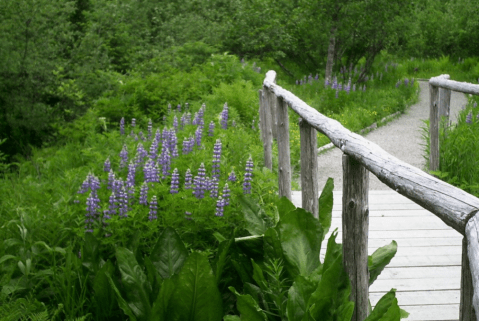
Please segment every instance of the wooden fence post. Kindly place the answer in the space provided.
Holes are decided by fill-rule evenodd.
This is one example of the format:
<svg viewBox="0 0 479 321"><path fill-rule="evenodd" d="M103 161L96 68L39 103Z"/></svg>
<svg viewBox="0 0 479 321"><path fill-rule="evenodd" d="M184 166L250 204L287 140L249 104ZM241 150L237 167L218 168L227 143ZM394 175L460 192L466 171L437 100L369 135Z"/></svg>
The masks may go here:
<svg viewBox="0 0 479 321"><path fill-rule="evenodd" d="M430 136L430 149L429 170L434 171L439 170L439 110L438 106L439 98L439 87L429 84L430 98L430 114L429 118L430 124L430 128L429 132Z"/></svg>
<svg viewBox="0 0 479 321"><path fill-rule="evenodd" d="M277 109L276 111L278 128L277 128L278 160L278 170L279 192L279 197L285 196L291 201L291 168L290 155L289 132L288 104L280 97L276 97L276 103Z"/></svg>
<svg viewBox="0 0 479 321"><path fill-rule="evenodd" d="M476 317L473 306L473 296L474 292L471 273L467 251L467 238L464 236L462 244L462 255L461 278L460 306L459 321L475 321Z"/></svg>
<svg viewBox="0 0 479 321"><path fill-rule="evenodd" d="M299 122L300 132L300 150L301 172L302 207L302 208L311 213L317 218L319 214L319 207L318 200L319 192L318 173L317 132L318 131L301 118Z"/></svg>
<svg viewBox="0 0 479 321"><path fill-rule="evenodd" d="M465 234L467 241L467 258L468 256L470 274L472 281L473 285L472 292L473 290L472 304L474 308L477 321L479 321L479 216L477 213L471 218L470 218L466 225ZM465 303L467 303L467 296L465 300ZM462 279L461 284L462 286Z"/></svg>
<svg viewBox="0 0 479 321"><path fill-rule="evenodd" d="M269 106L269 110L271 119L271 125L272 135L273 139L277 139L277 115L276 117L277 110L276 101L276 97L273 93L268 90L266 91L267 95L267 98Z"/></svg>
<svg viewBox="0 0 479 321"><path fill-rule="evenodd" d="M271 113L269 109L270 105L269 100L266 93L269 89L265 88L259 91L260 111L260 125L262 136L263 141L264 157L264 164L266 168L272 170L272 129L272 124Z"/></svg>
<svg viewBox="0 0 479 321"><path fill-rule="evenodd" d="M343 260L345 269L351 281L352 289L350 298L355 304L353 316L351 320L358 321L363 321L368 316L369 302L368 304L369 282L368 259L368 239L369 217L368 199L369 177L368 170L357 161L348 155L343 154L343 177L342 224Z"/></svg>

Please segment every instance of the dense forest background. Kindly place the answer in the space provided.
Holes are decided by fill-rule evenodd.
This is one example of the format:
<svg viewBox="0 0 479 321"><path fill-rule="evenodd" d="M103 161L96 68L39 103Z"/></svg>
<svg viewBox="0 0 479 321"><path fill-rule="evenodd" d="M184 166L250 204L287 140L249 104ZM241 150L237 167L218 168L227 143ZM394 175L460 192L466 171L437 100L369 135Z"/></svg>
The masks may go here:
<svg viewBox="0 0 479 321"><path fill-rule="evenodd" d="M436 0L193 0L73 0L10 0L0 2L0 151L10 162L21 157L28 157L32 149L61 141L69 132L63 129L93 108L99 109L113 121L118 121L122 115L138 116L143 114L160 119L165 112L168 103L177 104L201 99L197 92L213 89L213 81L204 75L223 72L214 69L215 61L227 53L241 59L252 60L281 71L293 80L313 73L325 77L345 66L355 66L363 60L364 75L381 52L407 59L448 56L456 60L477 55L479 51L479 0L440 1ZM121 101L135 99L138 89L149 93L127 107ZM205 71L207 61L213 70Z"/></svg>

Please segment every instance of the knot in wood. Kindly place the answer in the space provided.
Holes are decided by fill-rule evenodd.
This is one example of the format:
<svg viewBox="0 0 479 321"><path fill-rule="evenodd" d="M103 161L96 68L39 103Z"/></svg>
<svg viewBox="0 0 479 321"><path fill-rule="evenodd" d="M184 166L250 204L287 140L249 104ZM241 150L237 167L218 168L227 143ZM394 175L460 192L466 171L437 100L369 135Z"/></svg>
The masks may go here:
<svg viewBox="0 0 479 321"><path fill-rule="evenodd" d="M348 203L348 207L351 209L355 207L355 205L356 205L354 200L350 200Z"/></svg>

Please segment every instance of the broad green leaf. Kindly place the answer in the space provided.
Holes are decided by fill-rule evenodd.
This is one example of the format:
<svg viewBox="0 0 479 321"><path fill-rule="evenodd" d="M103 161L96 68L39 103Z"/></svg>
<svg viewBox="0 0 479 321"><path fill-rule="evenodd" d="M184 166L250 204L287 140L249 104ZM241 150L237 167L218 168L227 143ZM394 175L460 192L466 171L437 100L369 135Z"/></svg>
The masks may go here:
<svg viewBox="0 0 479 321"><path fill-rule="evenodd" d="M398 305L397 299L395 296L395 288L386 294L380 299L371 313L364 321L399 321L401 318L401 313L400 309Z"/></svg>
<svg viewBox="0 0 479 321"><path fill-rule="evenodd" d="M229 253L230 248L233 243L233 239L229 239L231 240L226 240L220 243L218 247L217 254L214 262L215 272L215 276L216 284L219 284L223 271L228 259Z"/></svg>
<svg viewBox="0 0 479 321"><path fill-rule="evenodd" d="M154 299L158 293L162 282L162 279L158 272L156 268L151 261L149 257L145 257L143 261L144 266L146 270L146 273L148 281L151 287L152 293L152 298L154 301Z"/></svg>
<svg viewBox="0 0 479 321"><path fill-rule="evenodd" d="M85 241L81 253L82 265L86 267L92 274L96 274L99 268L100 261L99 248L99 242L95 236L91 233L85 233Z"/></svg>
<svg viewBox="0 0 479 321"><path fill-rule="evenodd" d="M116 286L110 275L106 275L107 278L109 282L110 286L113 290L115 292L118 303L119 306L122 310L130 319L130 321L137 321L137 319L135 315L129 305L126 301L122 296L120 292Z"/></svg>
<svg viewBox="0 0 479 321"><path fill-rule="evenodd" d="M1 264L6 261L12 259L18 259L18 257L17 256L9 255L8 254L3 256L0 259L0 264Z"/></svg>
<svg viewBox="0 0 479 321"><path fill-rule="evenodd" d="M288 292L287 315L289 320L296 320L300 321L306 318L309 309L308 302L311 295L316 289L317 285L312 282L306 278L298 274L293 284L290 288Z"/></svg>
<svg viewBox="0 0 479 321"><path fill-rule="evenodd" d="M223 320L226 321L241 321L241 318L239 316L233 315L228 315L224 316Z"/></svg>
<svg viewBox="0 0 479 321"><path fill-rule="evenodd" d="M260 266L253 261L255 260L251 260L253 268L253 278L260 288L264 291L268 290L267 287L267 283L262 270Z"/></svg>
<svg viewBox="0 0 479 321"><path fill-rule="evenodd" d="M329 320L337 317L340 306L344 304L348 304L351 287L347 274L343 267L341 246L334 241L338 233L334 232L329 239L325 260L323 267L323 273L317 289L312 294L308 303L311 306L310 313L314 320Z"/></svg>
<svg viewBox="0 0 479 321"><path fill-rule="evenodd" d="M110 314L116 307L116 303L115 292L113 288L109 284L108 277L114 273L115 268L111 262L107 261L100 269L94 278L93 282L93 286L94 294L92 300L94 303L96 314L99 318L107 318Z"/></svg>
<svg viewBox="0 0 479 321"><path fill-rule="evenodd" d="M325 185L319 198L319 220L324 231L322 241L324 237L328 232L331 226L332 217L333 201L334 180L329 177Z"/></svg>
<svg viewBox="0 0 479 321"><path fill-rule="evenodd" d="M241 252L245 254L248 258L258 260L262 260L264 256L263 247L263 235L254 235L250 236L235 238L235 242L237 249L241 250Z"/></svg>
<svg viewBox="0 0 479 321"><path fill-rule="evenodd" d="M281 220L284 215L295 210L297 208L296 207L289 199L285 197L281 197L277 202L276 206L278 210L278 212L280 219Z"/></svg>
<svg viewBox="0 0 479 321"><path fill-rule="evenodd" d="M129 250L125 248L117 248L116 253L116 257L118 262L118 266L121 273L122 281L126 300L133 313L134 313L138 320L148 320L151 313L150 297L151 291L151 287L143 270L136 260L135 255Z"/></svg>
<svg viewBox="0 0 479 321"><path fill-rule="evenodd" d="M244 295L239 294L232 286L228 288L236 295L237 299L237 308L240 313L241 320L254 321L267 321L267 316L259 306L257 302L248 294Z"/></svg>
<svg viewBox="0 0 479 321"><path fill-rule="evenodd" d="M170 278L180 270L188 256L188 253L184 245L179 236L173 228L167 227L163 232L159 238L150 256L151 261L155 266L163 279Z"/></svg>
<svg viewBox="0 0 479 321"><path fill-rule="evenodd" d="M193 252L186 261L181 270L177 276L176 286L168 307L168 320L179 321L220 321L223 315L222 302L221 296L216 284L214 275L207 258L199 253Z"/></svg>
<svg viewBox="0 0 479 321"><path fill-rule="evenodd" d="M162 282L160 290L157 296L155 301L152 306L151 321L167 321L167 314L170 300L175 290L175 285L176 277L166 279Z"/></svg>
<svg viewBox="0 0 479 321"><path fill-rule="evenodd" d="M312 214L298 207L297 209L284 215L281 219L277 226L283 250L286 266L292 278L294 278L299 274L307 276L320 265L319 258L321 245L322 233L322 229L318 220L314 218Z"/></svg>
<svg viewBox="0 0 479 321"><path fill-rule="evenodd" d="M389 264L392 259L395 255L397 251L397 244L394 240L390 244L379 248L368 258L368 267L370 275L369 280L369 285L372 285L373 283L384 269L387 264Z"/></svg>
<svg viewBox="0 0 479 321"><path fill-rule="evenodd" d="M269 304L267 298L268 295L264 292L257 286L253 284L246 282L248 283L244 283L243 288L244 294L248 294L259 304L267 311L271 311L270 310Z"/></svg>
<svg viewBox="0 0 479 321"><path fill-rule="evenodd" d="M283 253L281 243L278 232L275 228L270 228L265 231L263 242L264 261L277 259L284 260Z"/></svg>
<svg viewBox="0 0 479 321"><path fill-rule="evenodd" d="M261 235L265 233L266 227L265 221L263 219L261 214L262 210L254 201L249 198L242 195L238 198L241 205L245 223L246 223L246 230L252 235Z"/></svg>

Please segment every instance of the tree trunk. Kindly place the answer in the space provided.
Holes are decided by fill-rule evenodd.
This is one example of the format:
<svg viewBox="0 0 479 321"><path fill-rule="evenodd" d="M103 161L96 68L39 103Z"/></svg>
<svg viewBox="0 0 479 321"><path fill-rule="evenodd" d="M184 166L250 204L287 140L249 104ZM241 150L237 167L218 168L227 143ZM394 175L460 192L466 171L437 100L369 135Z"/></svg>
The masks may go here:
<svg viewBox="0 0 479 321"><path fill-rule="evenodd" d="M326 66L325 75L325 81L327 80L330 84L332 80L332 78L331 80L332 74L332 70L334 62L335 47L336 41L336 32L337 28L332 26L331 30L330 39L328 49L328 53Z"/></svg>

